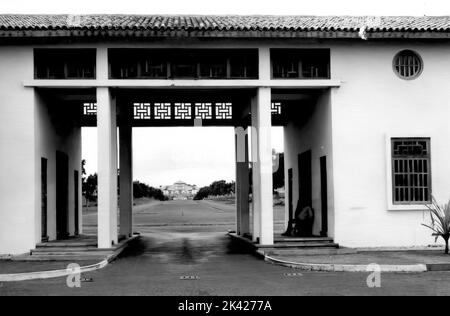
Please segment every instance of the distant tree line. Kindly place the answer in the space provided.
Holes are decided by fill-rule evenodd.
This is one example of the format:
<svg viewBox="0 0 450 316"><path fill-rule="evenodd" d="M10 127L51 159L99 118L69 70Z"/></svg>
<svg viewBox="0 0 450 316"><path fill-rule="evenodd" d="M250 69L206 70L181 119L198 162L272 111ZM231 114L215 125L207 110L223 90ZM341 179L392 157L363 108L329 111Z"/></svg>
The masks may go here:
<svg viewBox="0 0 450 316"><path fill-rule="evenodd" d="M83 194L87 202L89 201L94 202L97 200L98 174L96 173L88 176L86 175L85 166L86 163L84 159L82 162L82 188ZM142 197L152 198L162 201L168 200L168 197L165 196L161 190L150 186L144 183L138 181L134 181L133 184L133 198L144 198ZM118 193L120 196L120 191L118 187ZM120 183L119 180L119 175L118 178L118 183Z"/></svg>
<svg viewBox="0 0 450 316"><path fill-rule="evenodd" d="M144 183L138 182L140 181L136 181L134 182L133 183L133 194L134 198L141 198L145 197L149 198L153 198L157 200L163 201L168 200L168 196L167 198L163 193L162 190L152 187Z"/></svg>
<svg viewBox="0 0 450 316"><path fill-rule="evenodd" d="M229 183L224 180L219 180L221 181L216 181L211 184L211 185L204 187L201 188L194 198L194 200L202 200L210 196L222 196L229 195L235 192L235 182L231 182Z"/></svg>

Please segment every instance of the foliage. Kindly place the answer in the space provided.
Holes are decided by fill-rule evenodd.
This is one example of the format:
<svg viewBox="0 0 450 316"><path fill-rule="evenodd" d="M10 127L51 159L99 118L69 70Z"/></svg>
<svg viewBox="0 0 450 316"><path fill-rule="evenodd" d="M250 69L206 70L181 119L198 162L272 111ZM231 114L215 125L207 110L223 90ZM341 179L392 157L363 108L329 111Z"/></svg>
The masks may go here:
<svg viewBox="0 0 450 316"><path fill-rule="evenodd" d="M213 182L210 186L202 187L199 191L194 198L194 200L201 200L206 198L209 196L223 196L228 195L235 192L235 183L233 182L228 183L224 180L219 180L221 181L217 181Z"/></svg>
<svg viewBox="0 0 450 316"><path fill-rule="evenodd" d="M83 194L87 201L95 201L97 197L98 176L97 173L90 175L87 178L85 168L86 162L84 159L82 162L82 174L84 175L82 179L82 188ZM133 183L134 198L140 198L145 197L152 198L163 201L169 199L164 196L163 192L159 189L151 187L146 184L137 181ZM120 183L120 172L118 169L118 184ZM118 193L120 197L120 191L118 186Z"/></svg>
<svg viewBox="0 0 450 316"><path fill-rule="evenodd" d="M133 182L133 194L134 198L140 198L144 197L153 198L157 200L164 201L169 199L163 194L163 192L159 189L154 188L144 183L138 182L140 181L137 181Z"/></svg>
<svg viewBox="0 0 450 316"><path fill-rule="evenodd" d="M450 202L442 206L438 204L434 197L432 197L432 204L427 206L430 211L430 217L431 219L430 224L421 224L424 226L432 230L433 234L436 238L436 242L439 237L441 237L445 240L445 253L448 254L449 252L450 225Z"/></svg>
<svg viewBox="0 0 450 316"><path fill-rule="evenodd" d="M97 189L98 177L96 172L95 174L91 175L84 179L83 180L82 186L83 194L85 197L87 201L95 201L95 199L97 195Z"/></svg>

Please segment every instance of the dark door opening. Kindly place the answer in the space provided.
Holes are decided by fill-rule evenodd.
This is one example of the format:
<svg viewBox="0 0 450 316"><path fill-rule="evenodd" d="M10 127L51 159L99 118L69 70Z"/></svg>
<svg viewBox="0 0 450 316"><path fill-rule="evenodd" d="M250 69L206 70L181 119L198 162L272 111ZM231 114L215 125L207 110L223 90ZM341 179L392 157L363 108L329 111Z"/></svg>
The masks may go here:
<svg viewBox="0 0 450 316"><path fill-rule="evenodd" d="M293 192L293 169L289 167L288 172L288 220L288 224L287 229L283 236L291 236L293 228L294 219L293 198L292 194Z"/></svg>
<svg viewBox="0 0 450 316"><path fill-rule="evenodd" d="M309 150L305 152L298 155L299 180L299 199L298 203L300 204L296 207L300 206L300 210L307 206L312 207L312 182L311 159L311 151Z"/></svg>
<svg viewBox="0 0 450 316"><path fill-rule="evenodd" d="M48 177L47 172L48 160L45 158L41 158L41 238L42 242L48 242L47 219L47 184L47 179Z"/></svg>
<svg viewBox="0 0 450 316"><path fill-rule="evenodd" d="M68 156L64 153L57 151L56 156L56 223L57 239L64 239L69 236L68 227L68 179L69 175L68 160L69 162Z"/></svg>
<svg viewBox="0 0 450 316"><path fill-rule="evenodd" d="M291 168L289 169L288 170L288 194L289 200L288 198L289 217L289 221L292 221L294 218L293 199L293 169Z"/></svg>
<svg viewBox="0 0 450 316"><path fill-rule="evenodd" d="M328 202L327 179L327 161L326 156L322 156L321 158L320 156L320 163L321 195L321 221L322 223L321 236L326 237L327 237L328 233Z"/></svg>
<svg viewBox="0 0 450 316"><path fill-rule="evenodd" d="M79 198L78 200L79 192L79 173L76 169L74 172L74 219L75 230L74 234L77 236L79 233Z"/></svg>

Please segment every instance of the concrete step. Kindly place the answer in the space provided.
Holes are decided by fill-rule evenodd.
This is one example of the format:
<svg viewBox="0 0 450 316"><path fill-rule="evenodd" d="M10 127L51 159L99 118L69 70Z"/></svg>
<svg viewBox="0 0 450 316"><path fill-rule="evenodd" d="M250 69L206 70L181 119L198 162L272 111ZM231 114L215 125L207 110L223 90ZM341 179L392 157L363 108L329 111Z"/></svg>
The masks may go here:
<svg viewBox="0 0 450 316"><path fill-rule="evenodd" d="M347 248L299 248L301 249L293 248L278 249L274 248L267 248L262 251L269 256L302 256L325 255L337 255L356 254L358 250Z"/></svg>
<svg viewBox="0 0 450 316"><path fill-rule="evenodd" d="M39 247L31 251L32 253L45 252L60 252L62 251L67 252L71 252L90 251L95 251L99 249L95 247Z"/></svg>
<svg viewBox="0 0 450 316"><path fill-rule="evenodd" d="M290 242L276 243L272 245L257 245L258 249L273 248L325 248L339 248L339 244L337 244L333 242L327 242L329 241L325 242Z"/></svg>
<svg viewBox="0 0 450 316"><path fill-rule="evenodd" d="M333 242L333 239L328 237L285 237L281 236L283 237L275 237L274 241L275 243L282 242L280 243L297 242L302 242L306 243L311 242L309 243L324 242Z"/></svg>
<svg viewBox="0 0 450 316"><path fill-rule="evenodd" d="M72 242L68 242L57 241L53 242L50 242L37 244L35 248L49 248L54 247L58 248L67 247L97 247L97 242L95 241L88 241Z"/></svg>

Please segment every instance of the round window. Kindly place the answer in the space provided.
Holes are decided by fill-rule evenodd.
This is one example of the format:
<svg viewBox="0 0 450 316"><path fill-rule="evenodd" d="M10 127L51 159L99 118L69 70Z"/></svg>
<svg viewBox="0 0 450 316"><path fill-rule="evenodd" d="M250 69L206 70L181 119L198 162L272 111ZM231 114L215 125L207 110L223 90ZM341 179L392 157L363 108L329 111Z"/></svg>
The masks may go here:
<svg viewBox="0 0 450 316"><path fill-rule="evenodd" d="M411 50L401 50L394 58L393 63L393 67L395 72L400 78L405 79L412 79L416 78L421 74L423 67L423 62L420 56L415 52Z"/></svg>

